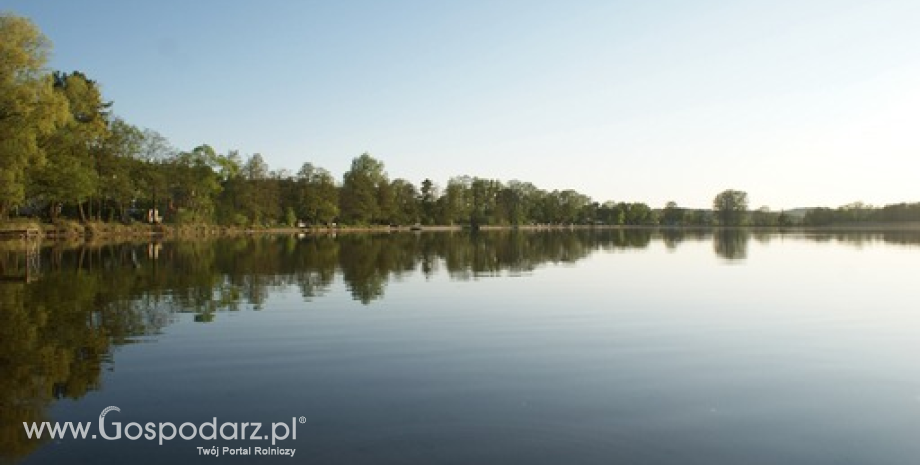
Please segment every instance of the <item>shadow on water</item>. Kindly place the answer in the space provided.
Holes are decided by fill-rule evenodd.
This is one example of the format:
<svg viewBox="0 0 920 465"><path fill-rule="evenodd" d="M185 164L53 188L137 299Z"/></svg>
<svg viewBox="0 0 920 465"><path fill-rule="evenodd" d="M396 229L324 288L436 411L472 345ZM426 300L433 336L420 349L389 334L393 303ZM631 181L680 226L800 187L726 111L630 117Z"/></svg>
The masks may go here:
<svg viewBox="0 0 920 465"><path fill-rule="evenodd" d="M678 253L681 243L710 241L717 257L737 262L746 259L750 238L766 244L780 235L737 230L640 230L509 231L285 237L241 237L206 241L73 245L55 244L24 260L16 249L0 250L0 272L17 276L29 270L30 280L0 280L0 460L23 458L42 444L26 438L22 423L47 421L47 410L56 399L75 399L101 387L101 372L112 364L111 349L156 335L181 313L194 313L194 322L213 322L218 312L261 308L275 289L296 287L306 301L323 297L339 276L354 299L366 305L384 296L389 281L419 275L427 279L439 274L466 281L498 276L520 276L532 273L545 264L572 264L598 251L639 250L659 240L668 251ZM848 233L794 234L795 239L861 246L879 242L902 245L920 245L920 234L900 231L888 233Z"/></svg>

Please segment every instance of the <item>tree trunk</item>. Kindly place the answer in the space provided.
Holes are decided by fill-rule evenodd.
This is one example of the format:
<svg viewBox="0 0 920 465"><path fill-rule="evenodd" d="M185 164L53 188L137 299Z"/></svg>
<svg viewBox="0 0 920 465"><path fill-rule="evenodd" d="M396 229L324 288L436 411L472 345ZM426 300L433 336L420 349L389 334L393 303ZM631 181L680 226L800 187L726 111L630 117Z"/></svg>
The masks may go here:
<svg viewBox="0 0 920 465"><path fill-rule="evenodd" d="M85 212L83 208L83 203L78 203L78 208L80 216L81 222L86 223L87 221L87 217Z"/></svg>

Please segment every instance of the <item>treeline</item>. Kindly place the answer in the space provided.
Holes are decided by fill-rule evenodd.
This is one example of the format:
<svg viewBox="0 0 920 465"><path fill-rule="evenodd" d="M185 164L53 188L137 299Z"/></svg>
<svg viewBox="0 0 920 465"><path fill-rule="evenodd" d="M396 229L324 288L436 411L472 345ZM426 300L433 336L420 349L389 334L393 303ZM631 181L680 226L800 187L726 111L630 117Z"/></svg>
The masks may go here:
<svg viewBox="0 0 920 465"><path fill-rule="evenodd" d="M728 189L715 197L712 209L684 209L671 202L659 210L641 202L598 202L574 190L543 190L530 183L463 176L452 178L443 187L426 178L417 185L406 179L390 179L382 162L367 154L356 157L340 180L321 167L305 162L298 172L271 169L260 154L242 155L236 150L221 154L206 144L187 150L176 149L157 131L139 128L112 114L112 103L104 99L99 84L81 72L48 72L45 68L51 44L29 20L4 13L0 17L0 221L12 216L26 216L54 222L64 218L82 221L160 221L173 224L195 223L243 226L348 225L519 225L542 224L706 226L764 226L823 225L842 222L920 221L920 204L812 210L803 216L761 209L749 212L746 192Z"/></svg>
<svg viewBox="0 0 920 465"><path fill-rule="evenodd" d="M270 169L259 153L244 157L236 151L220 154L206 144L187 150L174 149L157 131L139 128L112 114L112 103L104 99L98 83L81 72L46 72L45 67L51 44L29 20L9 14L0 15L0 192L0 219L15 215L37 217L53 222L63 218L91 221L161 220L172 223L215 223L229 225L327 225L335 222L349 225L430 224L515 225L529 223L569 223L654 224L656 220L651 207L641 203L593 203L589 197L573 190L546 192L529 183L466 177L453 178L441 189L427 178L417 186L406 179L390 180L381 162L366 154L357 157L340 181L326 170L306 162L297 173Z"/></svg>
<svg viewBox="0 0 920 465"><path fill-rule="evenodd" d="M802 220L803 225L816 226L824 226L838 224L850 225L854 224L877 223L910 222L920 222L920 203L904 203L892 204L881 207L873 207L857 202L834 209L826 208L815 208L807 211Z"/></svg>

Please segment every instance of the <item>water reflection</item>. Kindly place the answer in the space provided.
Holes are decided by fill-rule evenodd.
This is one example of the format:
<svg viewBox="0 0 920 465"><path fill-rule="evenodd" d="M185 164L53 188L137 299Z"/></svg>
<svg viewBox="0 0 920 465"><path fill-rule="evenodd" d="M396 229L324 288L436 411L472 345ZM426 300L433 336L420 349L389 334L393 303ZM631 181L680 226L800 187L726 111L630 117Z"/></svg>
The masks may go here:
<svg viewBox="0 0 920 465"><path fill-rule="evenodd" d="M259 311L275 288L296 287L306 301L323 297L340 277L354 299L367 304L384 297L389 281L419 274L428 279L442 272L454 280L474 280L494 276L531 274L544 264L574 263L597 251L642 250L659 241L671 252L680 253L681 243L711 241L716 256L736 263L747 258L752 235L758 243L767 244L781 236L740 230L697 230L667 229L659 231L646 230L508 231L469 233L443 233L237 238L208 241L108 244L59 244L41 249L38 255L14 248L0 249L0 271L6 279L0 285L0 459L23 458L42 444L26 438L21 423L47 421L47 409L56 399L75 399L100 388L101 371L111 366L111 347L131 343L158 333L180 313L193 313L195 322L213 322L219 312L237 311L246 305ZM836 243L859 247L878 242L902 245L920 245L920 234L905 231L881 232L795 234L795 239Z"/></svg>
<svg viewBox="0 0 920 465"><path fill-rule="evenodd" d="M713 235L713 248L716 255L727 260L742 260L747 258L748 243L751 236L751 232L747 230L732 229L716 230Z"/></svg>

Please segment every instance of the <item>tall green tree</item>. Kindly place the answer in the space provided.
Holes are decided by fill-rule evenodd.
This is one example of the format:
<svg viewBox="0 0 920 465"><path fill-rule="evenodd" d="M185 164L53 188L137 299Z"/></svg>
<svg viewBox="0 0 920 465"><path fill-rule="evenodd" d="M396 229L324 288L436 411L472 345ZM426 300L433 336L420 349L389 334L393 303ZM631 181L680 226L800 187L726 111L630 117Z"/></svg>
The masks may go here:
<svg viewBox="0 0 920 465"><path fill-rule="evenodd" d="M240 171L243 179L243 193L239 200L240 212L247 217L251 224L258 225L277 222L281 215L279 181L273 174L261 154L255 153L248 158L243 164Z"/></svg>
<svg viewBox="0 0 920 465"><path fill-rule="evenodd" d="M185 222L200 222L207 223L212 220L215 207L215 199L222 189L220 171L223 161L213 148L206 144L199 146L188 152L181 152L167 162L169 203L169 212L175 215L175 219Z"/></svg>
<svg viewBox="0 0 920 465"><path fill-rule="evenodd" d="M421 215L421 208L419 202L419 193L415 186L410 182L404 179L396 179L390 184L390 188L393 198L393 213L391 219L392 223L404 225L418 223Z"/></svg>
<svg viewBox="0 0 920 465"><path fill-rule="evenodd" d="M495 209L495 203L497 190L500 185L496 181L475 177L469 185L469 201L470 209L469 224L474 227L489 224L493 222L493 216Z"/></svg>
<svg viewBox="0 0 920 465"><path fill-rule="evenodd" d="M216 218L219 223L243 226L251 223L250 218L243 212L250 200L248 180L242 174L243 162L238 150L230 150L223 159L223 163L219 168L219 177L222 187L216 207Z"/></svg>
<svg viewBox="0 0 920 465"><path fill-rule="evenodd" d="M81 222L93 217L93 204L89 202L98 191L99 183L99 162L104 143L109 136L109 103L104 102L98 84L80 72L66 73L54 72L54 91L66 99L69 115L65 123L41 142L48 161L32 171L33 182L31 186L34 194L42 198L49 206L52 220L61 205L68 204L77 206Z"/></svg>
<svg viewBox="0 0 920 465"><path fill-rule="evenodd" d="M584 210L591 203L591 199L587 196L571 189L567 189L558 193L559 217L562 222L571 224L580 222L580 215Z"/></svg>
<svg viewBox="0 0 920 465"><path fill-rule="evenodd" d="M177 151L162 134L150 129L142 130L141 146L137 157L141 163L135 165L133 177L136 187L140 207L147 209L155 209L161 216L165 210L161 202L167 195L169 184L167 177L168 165L169 161L175 158Z"/></svg>
<svg viewBox="0 0 920 465"><path fill-rule="evenodd" d="M436 217L437 199L438 196L437 189L434 184L430 179L427 178L422 181L420 189L420 196L419 201L421 213L421 222L427 225L433 224L437 221Z"/></svg>
<svg viewBox="0 0 920 465"><path fill-rule="evenodd" d="M315 166L308 162L302 166L297 175L297 190L298 194L295 211L300 218L313 225L326 224L332 223L339 214L339 192L334 178L329 171Z"/></svg>
<svg viewBox="0 0 920 465"><path fill-rule="evenodd" d="M388 179L382 162L371 157L367 152L352 160L351 168L343 176L343 183L340 194L340 207L343 220L350 224L368 224L381 220L380 195L381 186L388 185Z"/></svg>
<svg viewBox="0 0 920 465"><path fill-rule="evenodd" d="M676 226L683 225L685 213L684 209L678 207L677 203L673 201L668 201L661 213L661 224L669 226Z"/></svg>
<svg viewBox="0 0 920 465"><path fill-rule="evenodd" d="M714 199L713 206L719 225L724 226L740 226L744 224L748 209L748 196L746 192L732 189L728 189L718 194Z"/></svg>
<svg viewBox="0 0 920 465"><path fill-rule="evenodd" d="M13 207L20 205L25 201L27 172L29 168L43 164L45 159L40 140L53 132L67 120L67 103L61 94L53 91L53 80L45 68L51 46L49 41L30 20L3 12L0 16L0 219L6 218Z"/></svg>
<svg viewBox="0 0 920 465"><path fill-rule="evenodd" d="M108 219L111 220L116 214L122 221L127 219L126 210L130 203L137 198L139 191L136 180L142 171L139 165L144 163L140 158L143 145L143 131L119 118L114 118L110 124L107 138L103 141L97 162L98 174L100 181L97 196L108 209Z"/></svg>
<svg viewBox="0 0 920 465"><path fill-rule="evenodd" d="M460 176L449 179L443 196L439 199L441 215L440 222L444 224L450 224L465 223L469 221L472 210L472 199L471 190L472 178L468 176Z"/></svg>
<svg viewBox="0 0 920 465"><path fill-rule="evenodd" d="M657 219L652 210L647 204L639 202L627 204L625 212L625 224L632 225L652 225L657 223Z"/></svg>

